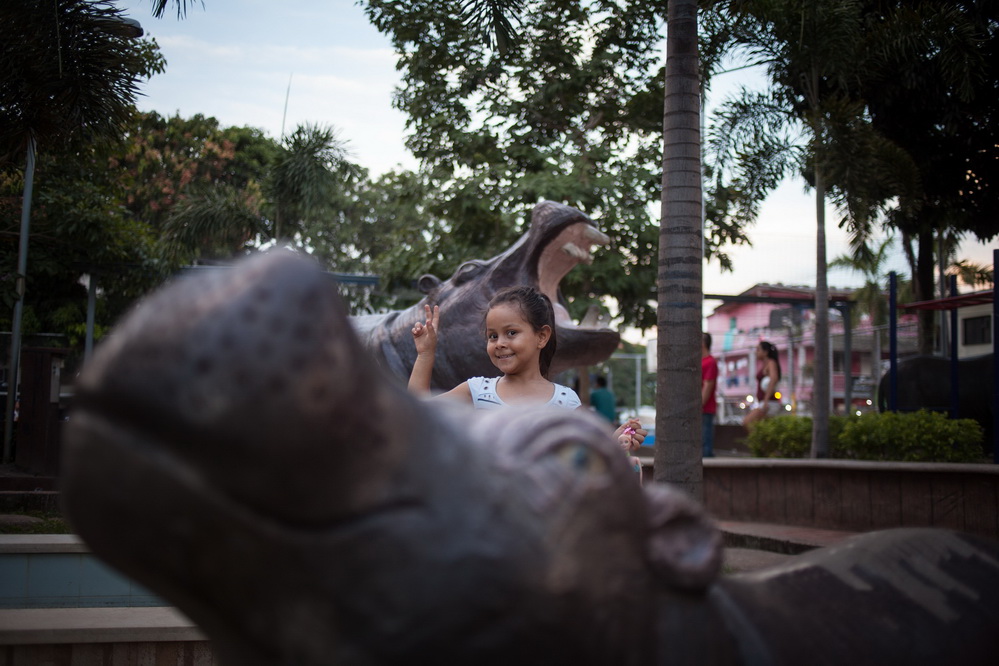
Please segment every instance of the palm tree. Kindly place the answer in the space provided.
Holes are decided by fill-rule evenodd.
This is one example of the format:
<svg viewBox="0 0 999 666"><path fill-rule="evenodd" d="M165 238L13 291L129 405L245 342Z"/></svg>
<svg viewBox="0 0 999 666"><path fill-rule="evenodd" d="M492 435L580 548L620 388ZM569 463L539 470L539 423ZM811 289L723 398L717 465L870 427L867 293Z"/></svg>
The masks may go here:
<svg viewBox="0 0 999 666"><path fill-rule="evenodd" d="M872 354L876 365L880 365L882 336L881 327L888 323L888 303L886 293L886 287L889 277L885 267L894 244L894 237L888 237L872 249L865 243L854 244L851 253L838 256L829 262L829 269L844 268L862 274L865 279L865 284L853 293L853 299L858 305L853 314L856 318L867 313L874 328ZM901 289L908 291L907 280ZM901 296L901 302L909 299L905 296Z"/></svg>
<svg viewBox="0 0 999 666"><path fill-rule="evenodd" d="M958 276L961 282L972 287L980 286L987 288L994 284L994 267L976 263L969 260L960 260L951 264L950 273Z"/></svg>
<svg viewBox="0 0 999 666"><path fill-rule="evenodd" d="M217 184L202 194L181 201L171 211L164 224L163 234L159 240L160 250L170 265L179 266L195 263L203 257L216 258L226 258L246 251L249 244L266 233L265 222L260 210L259 199L252 190L245 191L228 184Z"/></svg>
<svg viewBox="0 0 999 666"><path fill-rule="evenodd" d="M670 432L670 438L658 437L654 454L654 481L675 484L697 499L703 498L703 468L701 462L701 441L700 362L702 309L703 211L700 122L700 86L696 0L671 0L668 5L666 71L663 123L664 141L661 220L658 257L657 366L656 430L661 433ZM465 7L479 13L470 15L477 24L491 26L497 34L492 43L509 41L512 28L504 16L521 5L520 0L469 0Z"/></svg>
<svg viewBox="0 0 999 666"><path fill-rule="evenodd" d="M670 0L667 11L667 43L664 112L664 138L662 208L659 249L657 369L656 428L659 433L670 433L670 437L657 437L654 459L654 480L676 484L698 500L703 497L700 431L700 350L703 288L702 283L703 238L702 223L703 206L700 151L700 89L696 0Z"/></svg>
<svg viewBox="0 0 999 666"><path fill-rule="evenodd" d="M147 61L129 38L141 36L141 29L112 5L94 0L25 1L4 3L0 12L0 167L24 154L26 160L11 345L8 391L4 432L3 462L8 462L11 452L13 413L20 356L21 321L24 301L33 180L36 149L52 143L79 140L100 143L121 138L124 123L133 112L138 79L149 74Z"/></svg>
<svg viewBox="0 0 999 666"><path fill-rule="evenodd" d="M331 213L339 188L344 181L358 175L359 167L349 161L346 143L339 139L337 131L331 127L306 123L298 127L285 141L282 152L270 170L265 190L273 209L273 222L272 237L277 240L293 236L303 221L314 220Z"/></svg>
<svg viewBox="0 0 999 666"><path fill-rule="evenodd" d="M327 228L346 204L344 192L362 173L362 169L349 161L345 143L339 140L333 128L305 123L300 126L288 137L274 161L268 165L267 174L262 187L253 182L246 189L220 183L177 204L166 219L160 245L165 257L173 263L189 263L203 257L229 257L245 252L253 245L272 240L279 241L300 236L311 224ZM298 238L297 242L306 243L308 239Z"/></svg>
<svg viewBox="0 0 999 666"><path fill-rule="evenodd" d="M832 0L786 2L782 0L737 0L721 4L728 13L739 16L730 41L745 52L750 62L767 67L770 88L763 94L746 92L723 104L711 129L710 152L715 158L720 179L732 169L736 188L748 193L751 200L761 200L789 174L801 175L814 191L816 242L815 341L812 457L827 457L830 390L829 318L826 243L826 204L830 194L836 195L857 238L867 237L874 212L884 199L883 189L871 185L882 182L872 165L899 159L899 151L872 130L861 102L848 96L848 84L864 67L866 25L860 2ZM858 154L857 145L866 146Z"/></svg>

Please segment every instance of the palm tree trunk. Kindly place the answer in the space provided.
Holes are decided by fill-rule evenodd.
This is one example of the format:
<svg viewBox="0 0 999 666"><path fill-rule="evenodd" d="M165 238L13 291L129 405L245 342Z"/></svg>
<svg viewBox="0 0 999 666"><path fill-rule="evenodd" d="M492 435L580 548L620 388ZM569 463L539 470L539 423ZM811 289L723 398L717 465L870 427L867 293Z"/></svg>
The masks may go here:
<svg viewBox="0 0 999 666"><path fill-rule="evenodd" d="M812 399L813 422L811 458L826 458L829 454L830 372L829 299L828 294L825 224L825 192L824 175L819 163L821 155L817 150L815 157L815 187L817 228L816 239L816 274L814 348L814 381Z"/></svg>
<svg viewBox="0 0 999 666"><path fill-rule="evenodd" d="M658 339L656 446L654 457L654 481L674 483L696 499L702 499L700 364L703 241L700 142L700 90L699 86L696 0L673 0L669 3L667 22L668 29L664 113L663 189L659 253L657 325Z"/></svg>
<svg viewBox="0 0 999 666"><path fill-rule="evenodd" d="M934 299L934 239L932 230L921 230L917 236L917 264L913 282L914 300L919 301ZM935 329L936 322L933 310L919 310L918 315L918 349L920 354L928 355L934 352Z"/></svg>

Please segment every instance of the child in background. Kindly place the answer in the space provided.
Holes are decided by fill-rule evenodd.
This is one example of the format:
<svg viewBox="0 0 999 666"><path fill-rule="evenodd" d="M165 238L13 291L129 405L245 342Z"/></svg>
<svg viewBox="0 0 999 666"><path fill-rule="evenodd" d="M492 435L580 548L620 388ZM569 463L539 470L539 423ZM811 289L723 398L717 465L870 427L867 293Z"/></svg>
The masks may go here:
<svg viewBox="0 0 999 666"><path fill-rule="evenodd" d="M554 311L550 298L535 288L523 286L501 290L490 301L485 318L486 349L491 361L502 373L501 377L473 377L439 396L468 403L479 409L492 409L520 405L547 405L571 409L581 408L581 400L571 388L552 382L548 379L549 369L557 347ZM407 386L415 393L429 396L440 317L439 306L425 306L426 322L417 322L412 330L418 355ZM628 452L640 446L646 433L637 419L631 419L616 430L614 436Z"/></svg>

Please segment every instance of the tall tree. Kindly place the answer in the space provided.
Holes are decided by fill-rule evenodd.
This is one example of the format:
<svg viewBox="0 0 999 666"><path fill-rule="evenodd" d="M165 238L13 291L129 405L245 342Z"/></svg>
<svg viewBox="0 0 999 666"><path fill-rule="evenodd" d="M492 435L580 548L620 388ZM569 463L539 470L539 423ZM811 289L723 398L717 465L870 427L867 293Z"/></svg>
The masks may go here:
<svg viewBox="0 0 999 666"><path fill-rule="evenodd" d="M919 188L915 195L901 198L888 219L900 231L911 269L915 300L934 298L934 267L948 265L947 256L937 256L941 237L970 234L985 242L999 235L995 221L999 215L999 151L995 139L999 131L999 4L992 0L950 0L933 3L868 1L864 4L879 40L869 39L867 48L880 56L855 84L868 104L873 125L908 154L916 172ZM919 345L922 354L933 350L933 312L920 312Z"/></svg>
<svg viewBox="0 0 999 666"><path fill-rule="evenodd" d="M568 275L562 286L570 300L613 294L620 305L624 322L650 329L657 320L651 288L656 279L658 228L650 209L661 196L661 114L664 82L662 36L667 3L569 2L393 2L371 0L366 7L374 25L391 37L399 54L403 80L396 103L410 115L410 146L434 182L456 238L490 239L517 236L518 213L543 197L571 203L593 216L610 236L617 252L599 254L591 268ZM494 17L506 4L517 9L504 23L517 28L517 39L489 39L490 43L506 45L504 50L490 48L481 37L483 26L505 25ZM707 254L726 263L718 248L740 232L726 220L724 224L709 223ZM483 9L471 20L461 10L469 5ZM497 250L496 246L482 246L483 254Z"/></svg>
<svg viewBox="0 0 999 666"><path fill-rule="evenodd" d="M92 143L104 143L119 138L122 124L132 114L138 81L163 63L151 60L130 40L141 35L139 27L126 21L114 4L92 0L27 0L0 5L0 164L26 154L22 220L20 227L9 371L15 383L18 373L36 148L47 150L57 141L81 140ZM8 390L5 424L3 462L10 458L13 420L12 416L16 390Z"/></svg>
<svg viewBox="0 0 999 666"><path fill-rule="evenodd" d="M702 498L703 470L700 461L700 387L701 311L703 296L701 268L704 252L700 125L700 86L696 0L672 0L669 4L667 20L668 29L664 87L661 219L657 268L658 384L656 425L658 432L671 432L671 438L657 437L654 464L655 481L673 483L698 499ZM502 17L495 19L496 3L480 2L479 6L488 17L493 17L492 25L510 26ZM497 38L495 43L509 43Z"/></svg>
<svg viewBox="0 0 999 666"><path fill-rule="evenodd" d="M889 188L888 164L910 164L904 152L873 129L864 103L850 86L878 56L864 40L869 25L861 2L841 0L798 1L758 0L735 0L715 4L712 9L739 18L722 37L746 55L748 61L766 67L769 88L762 94L746 91L723 104L711 131L711 149L717 179L726 180L749 201L761 201L786 175L801 175L814 190L816 245L815 340L812 457L827 457L831 383L826 238L826 208L829 197L845 212L842 221L859 239L866 236L889 192L899 197L907 192Z"/></svg>
<svg viewBox="0 0 999 666"><path fill-rule="evenodd" d="M286 140L274 163L270 166L265 189L272 206L273 216L272 237L278 240L293 237L301 231L303 222L332 217L336 209L337 195L344 183L362 175L360 168L348 160L345 143L340 139L336 130L329 126L307 124L297 128Z"/></svg>
<svg viewBox="0 0 999 666"><path fill-rule="evenodd" d="M658 309L656 427L658 433L670 433L670 437L657 437L654 458L655 481L675 483L697 499L702 499L701 428L701 388L700 365L702 306L702 266L703 254L700 119L700 92L698 57L697 0L671 0L669 4L663 125L664 142L662 188L662 210L659 245L658 286Z"/></svg>

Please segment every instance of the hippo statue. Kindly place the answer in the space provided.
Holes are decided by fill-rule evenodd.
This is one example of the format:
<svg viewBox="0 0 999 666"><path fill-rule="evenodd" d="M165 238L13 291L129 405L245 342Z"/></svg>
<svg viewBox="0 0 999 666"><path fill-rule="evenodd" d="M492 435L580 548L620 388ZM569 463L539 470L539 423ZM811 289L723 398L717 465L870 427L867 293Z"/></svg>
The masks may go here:
<svg viewBox="0 0 999 666"><path fill-rule="evenodd" d="M416 356L411 330L415 323L422 320L425 305L440 305L442 312L442 327L432 380L433 389L447 390L474 376L499 376L486 353L482 326L488 303L493 295L506 286L533 285L549 296L555 307L558 346L550 371L555 374L571 368L597 364L607 359L619 346L620 335L612 329L573 322L559 298L558 287L562 278L578 264L591 261L590 249L595 245L607 245L609 238L597 229L594 222L576 208L545 200L532 209L530 230L505 252L490 259L464 262L446 282L428 274L420 278L419 285L426 295L420 302L405 310L382 314L355 316L353 321L364 344L391 373L404 381L408 378Z"/></svg>
<svg viewBox="0 0 999 666"><path fill-rule="evenodd" d="M410 395L364 351L333 285L311 262L283 249L254 258L229 271L180 280L150 297L115 328L80 376L74 410L66 426L62 495L70 522L96 555L180 608L208 634L222 663L229 666L507 665L824 664L994 664L999 651L999 543L934 528L869 533L835 547L796 557L789 564L748 574L720 575L722 538L700 505L669 485L639 485L605 423L584 411L532 408L489 411Z"/></svg>
<svg viewBox="0 0 999 666"><path fill-rule="evenodd" d="M937 356L919 355L900 360L897 369L898 398L897 405L899 411L908 412L923 409L948 413L951 406L951 359ZM994 428L993 403L994 388L993 354L986 354L959 359L958 384L959 418L975 419L983 428L983 449L987 452L992 449ZM888 408L890 375L886 373L880 380L878 392L879 411L885 412Z"/></svg>

